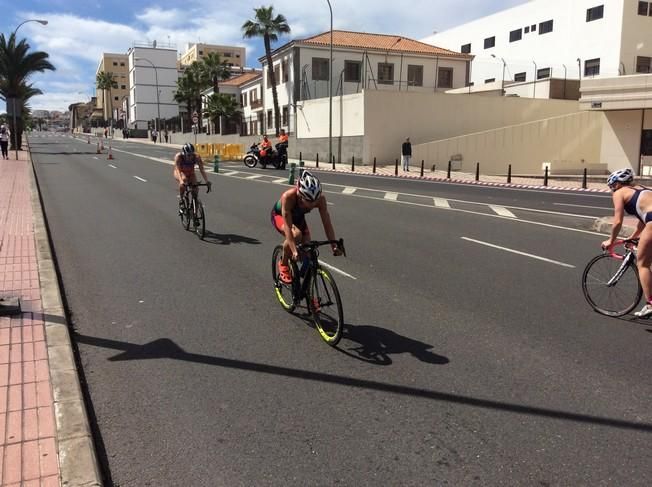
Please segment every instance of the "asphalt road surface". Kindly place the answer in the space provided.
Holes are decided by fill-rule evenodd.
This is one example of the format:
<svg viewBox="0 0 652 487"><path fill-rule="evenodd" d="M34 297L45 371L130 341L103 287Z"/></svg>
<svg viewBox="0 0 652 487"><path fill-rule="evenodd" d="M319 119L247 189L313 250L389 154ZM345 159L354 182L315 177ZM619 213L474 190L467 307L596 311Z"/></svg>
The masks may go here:
<svg viewBox="0 0 652 487"><path fill-rule="evenodd" d="M609 195L501 189L327 173L321 175L337 234L345 239L348 257L321 256L331 267L343 298L346 330L338 349L327 346L305 320L281 310L271 284L271 251L281 240L268 221L270 209L285 187L285 173L226 164L220 174L210 174L214 192L200 195L206 206L208 238L203 242L180 226L172 174L171 149L117 141L112 161L82 140L34 133L30 143L74 331L107 484L123 486L360 485L644 485L652 484L651 325L631 318L611 319L593 313L581 296L580 274L605 237L590 231L593 218L611 213ZM324 236L317 214L307 216L315 238Z"/></svg>

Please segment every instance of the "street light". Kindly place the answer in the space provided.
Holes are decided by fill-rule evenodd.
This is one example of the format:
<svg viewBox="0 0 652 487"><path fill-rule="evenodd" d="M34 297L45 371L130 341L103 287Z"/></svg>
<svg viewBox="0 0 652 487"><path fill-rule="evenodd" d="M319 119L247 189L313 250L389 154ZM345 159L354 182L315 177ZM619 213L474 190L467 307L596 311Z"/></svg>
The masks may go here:
<svg viewBox="0 0 652 487"><path fill-rule="evenodd" d="M156 91L157 105L157 115L158 117L156 121L155 128L160 143L161 141L161 137L159 129L160 113L160 108L159 89L157 69L153 62L147 58L139 57L134 57L135 61L145 61L149 63L153 68L155 72Z"/></svg>
<svg viewBox="0 0 652 487"><path fill-rule="evenodd" d="M328 162L331 163L333 157L332 144L332 86L333 74L332 70L333 54L333 14L331 5L330 0L327 0L330 12L330 40L329 63L329 158Z"/></svg>
<svg viewBox="0 0 652 487"><path fill-rule="evenodd" d="M16 104L17 92L12 98L13 125L14 133L14 143L15 155L17 161L18 159L18 132L16 112ZM17 26L13 32L14 46L16 42L16 35L19 28L26 23L31 22L37 22L43 25L47 25L49 21L38 19L29 19L22 22Z"/></svg>
<svg viewBox="0 0 652 487"><path fill-rule="evenodd" d="M578 72L579 80L583 79L582 78L581 69L581 59L578 57L576 61L577 61L578 65Z"/></svg>
<svg viewBox="0 0 652 487"><path fill-rule="evenodd" d="M538 74L538 70L536 62L533 59L533 63L535 67L534 77L533 90L533 98L536 98L536 85Z"/></svg>
<svg viewBox="0 0 652 487"><path fill-rule="evenodd" d="M505 72L506 64L505 60L501 56L500 60L502 61L503 65L502 75L501 90L501 96L505 96L504 84L505 80ZM495 54L491 54L492 58L498 59Z"/></svg>

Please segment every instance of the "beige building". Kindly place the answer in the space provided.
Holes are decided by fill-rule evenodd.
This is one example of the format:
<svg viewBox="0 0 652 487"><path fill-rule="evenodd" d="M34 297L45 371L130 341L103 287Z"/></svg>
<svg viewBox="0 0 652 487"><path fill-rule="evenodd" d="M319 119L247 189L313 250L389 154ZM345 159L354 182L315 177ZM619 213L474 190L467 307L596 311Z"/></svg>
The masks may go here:
<svg viewBox="0 0 652 487"><path fill-rule="evenodd" d="M179 69L183 69L184 67L202 59L210 53L214 52L218 54L223 62L228 66L239 68L246 66L246 50L244 47L212 45L208 44L196 43L188 46L185 52L181 56L179 60Z"/></svg>
<svg viewBox="0 0 652 487"><path fill-rule="evenodd" d="M105 120L113 119L117 120L121 118L121 113L114 113L115 110L122 111L122 99L128 97L129 91L128 72L129 74L128 57L126 54L104 53L101 58L95 75L101 72L109 72L113 74L118 87L106 92L106 96L109 100L105 100L105 95L104 90L96 89L96 110L94 116L99 116Z"/></svg>

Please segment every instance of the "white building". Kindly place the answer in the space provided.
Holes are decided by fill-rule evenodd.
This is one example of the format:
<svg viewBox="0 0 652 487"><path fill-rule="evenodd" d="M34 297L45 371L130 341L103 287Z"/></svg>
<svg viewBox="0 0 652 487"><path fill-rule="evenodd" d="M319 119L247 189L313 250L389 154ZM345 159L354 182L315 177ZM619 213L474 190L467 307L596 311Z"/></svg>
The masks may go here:
<svg viewBox="0 0 652 487"><path fill-rule="evenodd" d="M342 31L333 31L333 96L359 93L365 90L384 90L435 93L466 86L468 80L470 63L472 56L434 46L400 36ZM276 80L279 107L281 112L280 128L293 132L297 129L293 121L297 101L329 97L329 63L330 31L305 39L291 41L272 52L273 69ZM263 66L263 82L264 120L266 133L274 133L273 98L266 57L259 58Z"/></svg>
<svg viewBox="0 0 652 487"><path fill-rule="evenodd" d="M505 81L530 82L542 80L552 77L562 79L570 78L607 77L651 72L652 48L652 2L632 0L533 0L526 3L427 37L423 42L475 55L472 65L471 82L475 85L501 83L504 77ZM536 93L536 83L529 83L530 96L542 97L543 90Z"/></svg>
<svg viewBox="0 0 652 487"><path fill-rule="evenodd" d="M149 121L154 128L156 119L160 119L159 126L163 125L162 120L174 118L179 115L179 104L173 99L177 88L176 82L178 78L176 49L171 47L157 47L156 42L146 46L136 45L128 50L129 74L129 127L137 129L147 129Z"/></svg>

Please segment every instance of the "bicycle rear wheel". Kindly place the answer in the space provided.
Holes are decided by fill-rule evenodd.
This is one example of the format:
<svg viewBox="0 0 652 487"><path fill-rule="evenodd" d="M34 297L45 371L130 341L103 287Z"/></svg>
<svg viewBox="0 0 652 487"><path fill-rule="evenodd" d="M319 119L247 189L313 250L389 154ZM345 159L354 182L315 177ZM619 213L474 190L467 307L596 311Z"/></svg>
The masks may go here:
<svg viewBox="0 0 652 487"><path fill-rule="evenodd" d="M342 304L339 292L334 280L330 272L322 268L317 268L316 273L312 278L308 299L308 308L311 314L316 327L319 332L322 339L331 346L336 346L341 339L344 325Z"/></svg>
<svg viewBox="0 0 652 487"><path fill-rule="evenodd" d="M283 247L279 245L274 248L272 262L272 274L275 292L278 300L281 305L286 311L291 312L296 308L295 294L294 289L295 283L295 279L298 279L298 273L296 265L292 262L289 262L291 271L293 278L293 282L290 284L283 283L279 276L278 265L282 258L283 254Z"/></svg>
<svg viewBox="0 0 652 487"><path fill-rule="evenodd" d="M196 199L193 204L194 204L194 219L193 224L195 233L197 234L199 238L203 240L205 236L205 213L204 208L202 202L198 199Z"/></svg>
<svg viewBox="0 0 652 487"><path fill-rule="evenodd" d="M185 230L189 230L190 224L190 213L191 209L189 208L187 199L184 196L182 199L182 203L179 207L181 211L180 212L180 218L182 226Z"/></svg>
<svg viewBox="0 0 652 487"><path fill-rule="evenodd" d="M607 316L616 317L625 315L634 309L640 301L642 294L642 289L640 285L637 267L632 262L628 262L625 269L620 269L625 261L614 258L607 254L594 257L587 265L582 275L582 290L587 301L596 312ZM620 277L610 284L609 283L620 271L622 271Z"/></svg>

